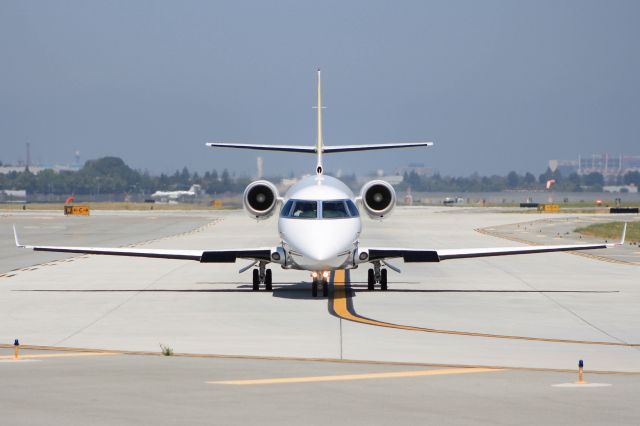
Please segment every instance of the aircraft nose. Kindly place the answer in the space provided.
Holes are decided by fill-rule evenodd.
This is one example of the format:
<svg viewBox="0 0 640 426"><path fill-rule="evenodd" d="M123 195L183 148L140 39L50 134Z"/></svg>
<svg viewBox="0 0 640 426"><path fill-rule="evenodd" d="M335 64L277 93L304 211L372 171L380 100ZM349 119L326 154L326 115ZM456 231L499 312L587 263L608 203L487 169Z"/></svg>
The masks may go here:
<svg viewBox="0 0 640 426"><path fill-rule="evenodd" d="M281 224L280 230L282 238L292 251L298 255L294 261L300 266L310 270L332 269L342 266L346 259L344 253L352 251L360 231L360 223L357 219L335 220L302 220L290 219Z"/></svg>
<svg viewBox="0 0 640 426"><path fill-rule="evenodd" d="M314 263L323 264L328 264L337 259L338 255L352 249L353 245L353 240L352 236L346 235L319 235L311 241L305 241L304 247L302 247L302 254Z"/></svg>

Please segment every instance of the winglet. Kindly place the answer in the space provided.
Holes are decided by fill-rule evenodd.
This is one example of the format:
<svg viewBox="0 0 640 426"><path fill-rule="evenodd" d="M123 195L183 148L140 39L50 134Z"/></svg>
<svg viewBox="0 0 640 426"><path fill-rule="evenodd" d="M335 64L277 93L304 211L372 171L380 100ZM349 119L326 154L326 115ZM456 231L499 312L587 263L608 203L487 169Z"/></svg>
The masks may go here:
<svg viewBox="0 0 640 426"><path fill-rule="evenodd" d="M21 244L20 244L17 233L15 225L13 225L14 237L15 243L17 247L21 248L25 248L25 246Z"/></svg>
<svg viewBox="0 0 640 426"><path fill-rule="evenodd" d="M627 222L625 222L624 225L620 242L619 241L619 245L623 245L625 242L627 227Z"/></svg>

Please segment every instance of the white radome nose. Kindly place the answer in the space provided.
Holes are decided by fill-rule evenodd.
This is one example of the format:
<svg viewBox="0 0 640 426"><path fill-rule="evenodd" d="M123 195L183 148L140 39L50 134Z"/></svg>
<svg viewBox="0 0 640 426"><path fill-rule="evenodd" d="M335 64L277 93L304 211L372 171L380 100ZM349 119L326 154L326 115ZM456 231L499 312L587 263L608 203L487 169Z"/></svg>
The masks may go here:
<svg viewBox="0 0 640 426"><path fill-rule="evenodd" d="M359 220L355 219L345 220L319 220L315 221L295 220L289 220L281 229L284 238L291 249L301 255L300 266L312 269L328 269L340 267L345 262L345 255L339 256L343 253L352 251L360 230Z"/></svg>
<svg viewBox="0 0 640 426"><path fill-rule="evenodd" d="M298 248L301 254L309 261L319 266L330 267L336 267L345 260L342 257L338 258L338 255L346 251L350 251L353 247L354 235L339 235L316 235L313 240L305 240L299 242L300 246Z"/></svg>

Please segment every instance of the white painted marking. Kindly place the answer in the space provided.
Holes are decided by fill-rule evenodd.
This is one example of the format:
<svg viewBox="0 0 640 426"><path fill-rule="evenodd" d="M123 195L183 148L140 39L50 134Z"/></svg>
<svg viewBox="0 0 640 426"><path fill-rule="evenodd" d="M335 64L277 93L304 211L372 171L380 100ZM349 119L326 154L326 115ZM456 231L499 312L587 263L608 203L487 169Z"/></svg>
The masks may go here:
<svg viewBox="0 0 640 426"><path fill-rule="evenodd" d="M584 383L568 383L556 384L552 385L553 387L574 388L585 388L604 387L608 387L613 385L606 383L592 383L586 382Z"/></svg>

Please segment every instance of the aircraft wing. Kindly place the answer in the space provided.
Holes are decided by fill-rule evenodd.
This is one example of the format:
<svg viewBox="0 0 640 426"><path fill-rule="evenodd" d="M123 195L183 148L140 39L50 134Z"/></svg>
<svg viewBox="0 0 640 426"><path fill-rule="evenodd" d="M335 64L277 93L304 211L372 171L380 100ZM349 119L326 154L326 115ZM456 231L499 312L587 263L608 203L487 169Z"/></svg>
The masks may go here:
<svg viewBox="0 0 640 426"><path fill-rule="evenodd" d="M512 255L584 250L605 249L624 244L627 225L625 223L622 235L621 240L615 243L564 245L530 246L485 248L453 249L421 249L399 248L360 248L360 252L364 251L368 252L368 257L367 261L372 261L396 258L402 258L406 263L413 262L439 262L444 260L483 257Z"/></svg>
<svg viewBox="0 0 640 426"><path fill-rule="evenodd" d="M25 245L21 244L18 239L17 233L14 226L14 234L16 246L22 248L31 249L38 251L59 252L85 254L107 255L171 259L192 260L204 263L233 263L238 259L259 260L270 261L271 252L276 249L266 247L256 248L227 249L217 250L178 250L158 249L136 248L114 248L92 247L51 246Z"/></svg>

